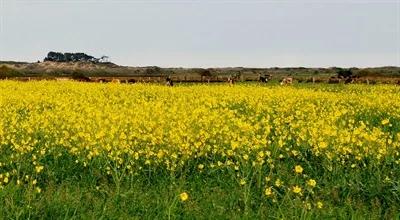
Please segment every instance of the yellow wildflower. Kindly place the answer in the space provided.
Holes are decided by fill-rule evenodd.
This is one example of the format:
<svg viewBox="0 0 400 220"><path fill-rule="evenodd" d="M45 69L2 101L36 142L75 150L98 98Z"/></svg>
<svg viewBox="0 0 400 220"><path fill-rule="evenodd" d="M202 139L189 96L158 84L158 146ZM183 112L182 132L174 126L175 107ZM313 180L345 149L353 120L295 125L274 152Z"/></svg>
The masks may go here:
<svg viewBox="0 0 400 220"><path fill-rule="evenodd" d="M295 170L296 173L301 174L303 172L303 168L299 165L296 165L294 170Z"/></svg>
<svg viewBox="0 0 400 220"><path fill-rule="evenodd" d="M204 169L204 165L203 164L199 164L198 167L199 171L200 170Z"/></svg>
<svg viewBox="0 0 400 220"><path fill-rule="evenodd" d="M36 166L35 169L37 173L40 173L44 168L44 166Z"/></svg>
<svg viewBox="0 0 400 220"><path fill-rule="evenodd" d="M307 185L312 186L310 187L315 187L316 185L316 181L314 179L310 179L307 181Z"/></svg>
<svg viewBox="0 0 400 220"><path fill-rule="evenodd" d="M183 202L187 200L188 200L189 196L186 192L184 192L180 194L180 200Z"/></svg>
<svg viewBox="0 0 400 220"><path fill-rule="evenodd" d="M277 187L281 187L283 184L283 182L278 178L275 182L275 186Z"/></svg>
<svg viewBox="0 0 400 220"><path fill-rule="evenodd" d="M300 194L302 192L302 188L296 185L297 186L293 186L292 191L297 194Z"/></svg>
<svg viewBox="0 0 400 220"><path fill-rule="evenodd" d="M265 195L268 196L272 196L273 194L272 187L267 187L265 190Z"/></svg>

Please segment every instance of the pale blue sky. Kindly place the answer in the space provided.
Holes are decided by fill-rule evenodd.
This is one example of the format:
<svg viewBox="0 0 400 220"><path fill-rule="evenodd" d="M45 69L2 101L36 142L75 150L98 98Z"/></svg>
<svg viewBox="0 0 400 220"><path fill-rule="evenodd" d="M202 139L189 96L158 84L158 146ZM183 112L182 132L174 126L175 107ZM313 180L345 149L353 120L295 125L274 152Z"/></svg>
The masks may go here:
<svg viewBox="0 0 400 220"><path fill-rule="evenodd" d="M271 1L239 0L200 0L196 1L184 0L147 1L123 0L24 0L0 0L0 60L11 60L34 61L43 59L48 51L73 52L85 52L94 56L109 55L112 61L118 64L136 66L155 65L165 67L215 67L236 66L259 67L288 66L323 67L337 66L350 67L380 66L391 65L400 66L400 0L292 0Z"/></svg>

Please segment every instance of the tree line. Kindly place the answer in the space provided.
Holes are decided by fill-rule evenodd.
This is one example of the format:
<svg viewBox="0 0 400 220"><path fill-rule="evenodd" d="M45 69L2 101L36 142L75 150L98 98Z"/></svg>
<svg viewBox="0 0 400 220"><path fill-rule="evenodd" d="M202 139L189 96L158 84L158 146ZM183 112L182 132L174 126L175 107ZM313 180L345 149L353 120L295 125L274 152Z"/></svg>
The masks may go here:
<svg viewBox="0 0 400 220"><path fill-rule="evenodd" d="M50 51L44 59L44 61L63 62L77 62L81 61L82 62L91 62L95 63L104 62L108 62L109 57L107 56L103 56L99 58L93 57L95 56L88 55L84 53L66 53L56 52Z"/></svg>

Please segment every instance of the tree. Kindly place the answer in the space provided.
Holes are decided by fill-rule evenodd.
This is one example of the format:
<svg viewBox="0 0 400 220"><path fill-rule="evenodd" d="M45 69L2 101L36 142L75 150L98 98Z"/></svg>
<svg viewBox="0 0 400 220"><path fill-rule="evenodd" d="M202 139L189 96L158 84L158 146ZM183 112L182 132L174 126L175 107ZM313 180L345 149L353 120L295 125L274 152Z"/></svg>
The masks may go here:
<svg viewBox="0 0 400 220"><path fill-rule="evenodd" d="M102 59L109 58L106 56L101 57L103 58L96 58L92 56L88 55L84 53L66 53L54 52L52 51L47 54L47 57L45 57L44 61L63 62L76 62L80 61L85 62L91 62L98 63Z"/></svg>
<svg viewBox="0 0 400 220"><path fill-rule="evenodd" d="M161 74L161 68L157 66L152 66L154 67L147 67L145 71L146 71L146 74L151 75Z"/></svg>
<svg viewBox="0 0 400 220"><path fill-rule="evenodd" d="M110 57L108 56L102 56L99 60L99 62L106 63L106 62L110 62Z"/></svg>

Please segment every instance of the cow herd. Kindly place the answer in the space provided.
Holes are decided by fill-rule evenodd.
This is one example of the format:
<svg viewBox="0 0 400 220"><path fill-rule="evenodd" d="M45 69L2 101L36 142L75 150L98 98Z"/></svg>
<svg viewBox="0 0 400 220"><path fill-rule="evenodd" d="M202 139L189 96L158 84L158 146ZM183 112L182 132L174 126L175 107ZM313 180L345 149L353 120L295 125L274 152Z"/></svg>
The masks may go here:
<svg viewBox="0 0 400 220"><path fill-rule="evenodd" d="M174 86L174 81L181 82L203 82L205 81L183 81L178 78L174 78L170 76L160 76L156 77L135 77L137 78L129 77L119 77L91 78L87 77L81 78L76 77L72 78L67 77L47 78L25 77L20 77L10 78L10 80L24 81L39 80L73 81L89 82L106 83L121 83L132 84L140 82L147 83L145 82L165 83L164 85L171 87ZM292 85L295 81L299 83L318 83L341 84L354 84L352 83L373 85L378 83L383 84L393 84L400 85L400 79L379 78L381 79L369 78L363 78L355 76L347 77L333 76L327 79L313 77L306 79L299 78L295 78L291 76L287 76L285 77L281 77L278 83L282 86ZM262 84L269 83L272 79L272 75L267 74L261 75L261 73L257 79L241 79L236 76L220 77L218 81L211 81L214 82L225 82L232 86L239 81L257 81ZM210 83L210 80L209 80L204 82L206 82Z"/></svg>
<svg viewBox="0 0 400 220"><path fill-rule="evenodd" d="M355 77L350 77L344 78L335 76L328 79L328 81L324 81L319 79L315 79L314 77L310 80L305 81L299 80L297 81L302 82L306 82L319 83L326 82L330 84L337 84L341 83L348 84L357 83L355 82L361 83L371 84L372 85L378 83L374 80L372 80L366 79L361 82L360 79L356 79ZM288 77L284 77L279 81L281 86L290 85L294 84L294 78L289 76ZM258 81L260 83L267 83L272 80L272 75L260 75ZM108 82L119 83L136 83L137 81L133 79L126 80L112 79L112 80ZM230 76L226 78L226 82L231 86L232 86L238 81L237 77ZM174 82L171 76L167 76L165 79L165 85L170 87L174 86ZM100 82L107 82L106 80L101 79L97 81ZM400 80L399 80L395 82L395 84L400 85Z"/></svg>

